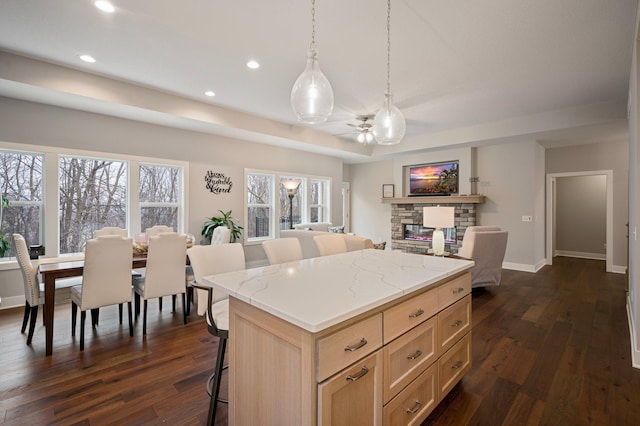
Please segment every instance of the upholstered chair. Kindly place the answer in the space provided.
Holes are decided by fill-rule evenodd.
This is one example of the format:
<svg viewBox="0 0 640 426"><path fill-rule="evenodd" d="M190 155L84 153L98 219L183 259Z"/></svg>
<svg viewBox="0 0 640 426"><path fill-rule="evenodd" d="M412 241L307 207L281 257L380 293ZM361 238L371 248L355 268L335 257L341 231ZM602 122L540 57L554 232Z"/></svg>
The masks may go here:
<svg viewBox="0 0 640 426"><path fill-rule="evenodd" d="M346 243L343 235L339 234L330 234L326 235L314 236L314 241L318 249L320 256L324 256L329 255L343 253L347 251Z"/></svg>
<svg viewBox="0 0 640 426"><path fill-rule="evenodd" d="M212 288L201 285L204 276L245 269L245 259L243 247L238 242L230 244L208 245L200 245L191 247L187 251L193 270L195 278L193 285L198 294L197 310L199 315L206 315L209 333L219 338L218 348L214 372L207 382L207 389L211 397L207 425L214 425L218 401L226 403L227 401L219 400L219 391L229 327L229 310L228 295L216 293Z"/></svg>
<svg viewBox="0 0 640 426"><path fill-rule="evenodd" d="M82 280L82 284L71 288L72 312L72 336L75 336L77 312L78 306L81 312L80 335L80 351L84 350L84 334L86 311L97 309L101 307L124 303L128 303L129 334L133 337L133 329L131 305L131 297L132 239L114 235L107 235L99 238L88 240L85 247L85 259ZM95 321L91 324L95 327L97 323Z"/></svg>
<svg viewBox="0 0 640 426"><path fill-rule="evenodd" d="M171 232L157 234L149 238L146 268L146 273L144 277L133 277L133 284L137 308L139 304L139 300L141 296L144 302L143 311L143 336L146 336L147 312L148 299L161 298L169 295L173 296L182 294L183 316L183 321L186 325L185 272L186 246L186 236ZM136 313L140 311L136 308Z"/></svg>
<svg viewBox="0 0 640 426"><path fill-rule="evenodd" d="M118 235L123 237L127 237L129 232L125 229L117 227L104 227L102 228L94 231L94 238L97 238L102 236L111 235Z"/></svg>
<svg viewBox="0 0 640 426"><path fill-rule="evenodd" d="M500 285L502 270L502 265L505 255L508 237L508 232L503 230L496 226L471 226L466 229L462 242L462 246L458 252L458 256L473 260L476 264L471 268L472 287L483 287L496 285Z"/></svg>
<svg viewBox="0 0 640 426"><path fill-rule="evenodd" d="M303 258L302 248L299 239L294 237L292 238L279 238L263 241L262 246L271 265L288 262L302 260Z"/></svg>
<svg viewBox="0 0 640 426"><path fill-rule="evenodd" d="M224 244L230 243L231 235L231 230L224 226L218 226L213 230L211 241L211 245Z"/></svg>
<svg viewBox="0 0 640 426"><path fill-rule="evenodd" d="M157 235L161 233L169 233L174 232L173 228L168 226L162 225L154 225L154 226L150 228L146 228L145 233L148 239L149 238L156 235ZM186 247L186 242L185 245Z"/></svg>
<svg viewBox="0 0 640 426"><path fill-rule="evenodd" d="M44 286L39 281L38 267L39 261L32 262L26 242L23 236L19 234L13 234L13 240L16 253L16 257L22 274L25 294L25 308L21 332L24 333L28 322L29 328L26 344L31 346L39 305L42 305L45 310L44 301ZM77 278L69 278L56 281L56 290L68 288L81 283L81 279Z"/></svg>

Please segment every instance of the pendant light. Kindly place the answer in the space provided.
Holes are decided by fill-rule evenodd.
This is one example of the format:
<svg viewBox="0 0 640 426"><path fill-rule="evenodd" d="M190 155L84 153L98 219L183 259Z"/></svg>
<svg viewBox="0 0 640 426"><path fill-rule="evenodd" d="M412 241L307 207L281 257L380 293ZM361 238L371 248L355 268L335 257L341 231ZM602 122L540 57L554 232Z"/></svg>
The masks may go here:
<svg viewBox="0 0 640 426"><path fill-rule="evenodd" d="M405 120L400 110L393 104L393 97L390 87L390 52L391 48L390 33L390 22L391 0L387 0L388 7L387 10L387 85L384 103L374 118L373 130L373 134L378 143L382 145L392 145L397 144L401 141L405 134L406 128Z"/></svg>
<svg viewBox="0 0 640 426"><path fill-rule="evenodd" d="M329 82L318 66L315 38L315 0L312 0L312 6L311 10L312 18L312 31L310 48L308 52L306 68L296 81L292 89L290 100L291 106L299 121L305 123L316 124L325 122L332 112L334 103L333 91Z"/></svg>

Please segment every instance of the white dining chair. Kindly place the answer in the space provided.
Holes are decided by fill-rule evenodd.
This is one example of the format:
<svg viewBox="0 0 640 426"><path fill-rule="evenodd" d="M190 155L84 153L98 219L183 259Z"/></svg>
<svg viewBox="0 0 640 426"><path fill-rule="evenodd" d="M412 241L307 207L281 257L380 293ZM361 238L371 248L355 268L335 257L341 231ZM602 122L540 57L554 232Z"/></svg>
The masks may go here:
<svg viewBox="0 0 640 426"><path fill-rule="evenodd" d="M332 255L333 254L345 253L347 249L346 243L344 237L340 234L335 234L329 233L328 235L324 235L314 236L314 241L318 249L320 256Z"/></svg>
<svg viewBox="0 0 640 426"><path fill-rule="evenodd" d="M161 233L170 233L174 232L173 228L169 226L163 225L155 225L149 228L146 228L145 233L148 239L149 238L156 235L157 235Z"/></svg>
<svg viewBox="0 0 640 426"><path fill-rule="evenodd" d="M293 237L291 238L279 238L263 241L262 246L271 265L299 260L303 259L302 247L298 238Z"/></svg>
<svg viewBox="0 0 640 426"><path fill-rule="evenodd" d="M97 238L102 236L111 235L118 235L124 237L128 237L128 231L125 229L118 227L103 227L103 228L95 230L94 233L94 238Z"/></svg>
<svg viewBox="0 0 640 426"><path fill-rule="evenodd" d="M174 297L178 294L182 294L183 316L183 321L186 325L186 305L185 295L186 291L185 280L186 236L171 232L164 232L149 238L148 250L146 266L146 273L144 277L134 277L133 281L136 303L136 315L139 311L139 298L143 298L143 336L146 336L147 324L147 310L148 300L170 295Z"/></svg>
<svg viewBox="0 0 640 426"><path fill-rule="evenodd" d="M84 350L84 334L86 311L96 309L105 306L128 303L129 333L133 337L133 329L131 303L131 289L132 239L116 235L107 235L99 238L88 240L85 247L85 256L82 280L82 284L71 288L72 312L72 336L75 336L77 309L80 308L81 313L80 334L80 351ZM93 328L97 325L95 318L92 323Z"/></svg>
<svg viewBox="0 0 640 426"><path fill-rule="evenodd" d="M227 401L219 399L220 380L223 369L223 364L228 336L229 324L229 308L228 295L216 292L210 287L202 286L202 278L205 276L245 269L245 260L244 249L240 243L229 243L231 244L207 245L200 245L191 247L187 251L193 270L195 278L193 285L198 294L197 309L198 315L206 315L209 333L219 338L218 348L215 367L214 371L207 382L207 390L211 398L207 425L214 425L217 408L217 402L227 403Z"/></svg>
<svg viewBox="0 0 640 426"><path fill-rule="evenodd" d="M45 310L44 286L40 282L38 271L39 261L31 261L29 251L24 237L20 234L15 233L12 236L18 264L22 273L25 297L25 310L21 329L21 333L25 332L28 323L29 327L26 344L31 345L35 327L38 311L40 304ZM81 283L81 279L77 278L67 278L56 281L56 291L68 288Z"/></svg>

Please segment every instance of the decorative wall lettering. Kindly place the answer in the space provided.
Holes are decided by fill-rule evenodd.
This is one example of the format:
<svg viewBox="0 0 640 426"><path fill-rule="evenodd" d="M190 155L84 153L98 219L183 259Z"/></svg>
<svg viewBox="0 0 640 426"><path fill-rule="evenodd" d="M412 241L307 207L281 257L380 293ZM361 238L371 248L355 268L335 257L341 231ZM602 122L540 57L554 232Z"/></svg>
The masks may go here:
<svg viewBox="0 0 640 426"><path fill-rule="evenodd" d="M208 170L205 176L206 188L215 194L226 193L230 193L232 187L232 183L231 178L227 176L223 173L215 172Z"/></svg>

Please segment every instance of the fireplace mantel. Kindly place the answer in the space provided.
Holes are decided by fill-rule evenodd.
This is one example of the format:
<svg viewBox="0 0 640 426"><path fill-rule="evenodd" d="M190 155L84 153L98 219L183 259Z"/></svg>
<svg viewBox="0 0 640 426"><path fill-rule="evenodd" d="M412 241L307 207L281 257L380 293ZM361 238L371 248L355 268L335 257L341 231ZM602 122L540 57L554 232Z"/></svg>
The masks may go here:
<svg viewBox="0 0 640 426"><path fill-rule="evenodd" d="M440 203L453 204L457 203L464 204L481 204L485 202L485 195L462 195L460 196L416 196L410 197L388 198L382 198L381 200L382 204L429 204Z"/></svg>

